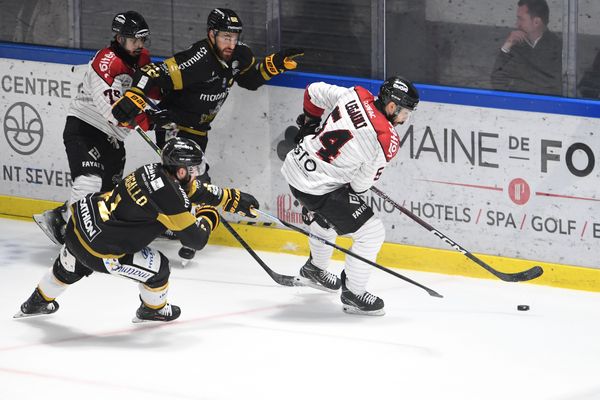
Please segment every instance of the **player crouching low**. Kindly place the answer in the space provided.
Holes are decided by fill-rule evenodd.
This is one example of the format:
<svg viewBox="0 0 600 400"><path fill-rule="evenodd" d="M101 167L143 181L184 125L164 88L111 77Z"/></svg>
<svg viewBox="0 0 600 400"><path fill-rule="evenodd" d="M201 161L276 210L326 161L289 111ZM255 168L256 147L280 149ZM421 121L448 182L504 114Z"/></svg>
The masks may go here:
<svg viewBox="0 0 600 400"><path fill-rule="evenodd" d="M258 201L251 195L235 189L220 188L214 185L199 186L195 178L203 174L206 164L203 153L199 146L189 139L177 138L168 142L162 152L162 162L144 165L123 179L111 192L90 194L71 206L72 216L67 226L64 244L52 267L42 278L31 296L22 305L15 318L54 313L60 308L55 299L70 285L95 271L125 277L138 282L141 303L132 322L151 321L173 321L181 315L180 307L167 303L167 296L170 271L168 258L158 251L147 246L167 229L173 230L183 245L198 250L205 246L211 233L219 224L219 215L213 206L220 206L225 211L253 217L252 209L259 207ZM190 212L191 202L206 205L196 211L196 218Z"/></svg>

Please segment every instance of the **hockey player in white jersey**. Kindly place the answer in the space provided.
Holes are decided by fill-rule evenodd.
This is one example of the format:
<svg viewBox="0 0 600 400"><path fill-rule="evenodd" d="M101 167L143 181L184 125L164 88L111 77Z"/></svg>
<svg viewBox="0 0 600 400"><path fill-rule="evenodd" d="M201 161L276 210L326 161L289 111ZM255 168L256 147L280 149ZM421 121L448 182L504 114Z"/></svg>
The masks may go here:
<svg viewBox="0 0 600 400"><path fill-rule="evenodd" d="M309 85L304 93L304 113L297 118L300 128L297 138L298 145L287 154L282 170L293 194L307 211L304 216L312 234L334 243L337 235L349 235L354 239L351 251L374 262L385 238L384 226L371 209L358 195L368 190L380 177L386 165L398 152L401 140L393 127L406 122L419 101L419 95L413 84L404 78L394 76L386 80L382 85L377 99L367 90L359 86L348 89L320 82ZM372 315L384 315L384 303L382 299L370 293L366 289L371 269L369 265L347 255L341 279L327 269L334 249L310 237L309 242L311 254L308 260L300 270L300 274L310 286L334 292L341 288L341 298L344 312ZM320 122L325 110L331 111L321 126Z"/></svg>
<svg viewBox="0 0 600 400"><path fill-rule="evenodd" d="M34 220L52 241L57 244L64 244L64 231L69 215L69 205L74 203L89 193L111 190L122 177L125 160L125 151L123 140L132 130L122 125L111 115L112 106L131 85L133 75L136 70L151 62L149 53L145 46L150 32L144 17L133 10L115 15L112 22L112 30L114 39L109 46L98 51L88 65L81 89L70 105L63 134L63 138L73 181L69 200L59 207L33 216ZM147 114L141 114L136 121L144 130L150 128ZM157 97L158 90L150 96Z"/></svg>

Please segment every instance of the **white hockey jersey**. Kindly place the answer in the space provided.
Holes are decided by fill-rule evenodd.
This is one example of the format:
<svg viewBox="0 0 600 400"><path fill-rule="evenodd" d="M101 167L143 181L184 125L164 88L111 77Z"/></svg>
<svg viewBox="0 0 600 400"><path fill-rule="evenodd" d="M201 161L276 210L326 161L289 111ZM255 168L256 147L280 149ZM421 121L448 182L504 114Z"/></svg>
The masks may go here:
<svg viewBox="0 0 600 400"><path fill-rule="evenodd" d="M304 110L314 116L321 116L326 109L331 111L317 135L305 137L298 146L287 154L281 172L290 185L301 192L316 195L326 194L348 183L357 194L368 190L380 176L387 163L397 154L400 144L400 139L393 126L380 111L375 108L373 95L367 90L359 86L348 89L320 82L309 85L305 91L304 100Z"/></svg>
<svg viewBox="0 0 600 400"><path fill-rule="evenodd" d="M123 93L131 87L132 79L135 70L121 59L112 49L108 47L98 51L88 65L81 88L71 103L68 114L76 117L91 125L110 136L122 141L130 133L131 129L118 126L118 122L114 118L111 112L112 106ZM150 57L147 50L143 49L137 62L141 66L150 63Z"/></svg>

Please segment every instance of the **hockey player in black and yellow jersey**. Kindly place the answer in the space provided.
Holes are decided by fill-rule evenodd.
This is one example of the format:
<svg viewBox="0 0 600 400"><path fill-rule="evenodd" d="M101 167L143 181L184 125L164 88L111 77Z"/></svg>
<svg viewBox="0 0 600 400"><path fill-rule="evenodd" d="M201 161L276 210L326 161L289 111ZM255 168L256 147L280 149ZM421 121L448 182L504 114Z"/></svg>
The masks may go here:
<svg viewBox="0 0 600 400"><path fill-rule="evenodd" d="M198 250L205 246L212 231L219 224L219 216L214 207L219 206L225 211L255 217L251 209L260 207L257 201L252 195L233 189L228 189L206 184L199 185L196 178L201 175L206 165L202 151L195 142L184 138L175 138L167 143L162 153L162 162L142 166L124 178L111 192L90 194L71 206L72 216L67 226L64 244L51 269L45 274L28 300L23 303L14 318L53 313L59 308L55 300L67 287L95 271L129 278L139 283L141 305L136 312L134 323L146 320L170 321L180 317L180 308L167 302L168 283L170 273L169 260L160 252L147 246L166 229L172 230L183 245ZM191 202L207 206L198 208L195 216L190 213Z"/></svg>
<svg viewBox="0 0 600 400"><path fill-rule="evenodd" d="M207 21L207 37L193 44L187 49L178 53L162 62L147 65L135 74L131 88L120 101L113 106L113 115L119 122L128 123L138 114L144 111L146 104L136 100L157 86L163 91L159 107L161 111L149 111L152 115L152 120L159 125L163 122L175 123L178 136L190 138L195 141L206 151L208 131L212 122L225 101L234 82L246 89L255 90L267 82L274 76L297 67L295 58L303 54L303 49L288 49L269 55L259 62L255 58L251 49L240 41L242 30L242 21L236 13L230 9L218 8L211 11ZM163 143L157 137L157 143L162 149Z"/></svg>

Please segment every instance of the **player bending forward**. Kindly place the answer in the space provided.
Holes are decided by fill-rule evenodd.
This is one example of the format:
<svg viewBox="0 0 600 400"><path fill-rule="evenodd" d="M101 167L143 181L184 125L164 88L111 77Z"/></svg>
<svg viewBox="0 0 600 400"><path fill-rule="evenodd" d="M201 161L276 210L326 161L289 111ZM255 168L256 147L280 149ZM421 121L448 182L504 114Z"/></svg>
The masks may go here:
<svg viewBox="0 0 600 400"><path fill-rule="evenodd" d="M213 206L221 206L223 210L253 217L252 208L258 208L259 204L253 196L235 189L222 189L213 185L198 185L196 178L202 174L206 166L203 152L197 144L188 139L177 138L168 142L162 153L162 163L146 164L127 176L110 192L89 194L71 206L72 215L66 229L65 242L51 269L43 276L34 292L22 305L15 318L56 312L59 306L55 299L70 285L95 271L129 278L139 283L141 305L137 310L134 322L148 321L170 321L180 317L180 308L167 302L168 285L170 270L168 258L158 251L146 246L167 229L174 231L183 245L199 250L205 246L211 232L219 224L219 216L213 207L198 208L195 218L189 211L191 202Z"/></svg>
<svg viewBox="0 0 600 400"><path fill-rule="evenodd" d="M358 195L367 191L380 177L386 164L392 160L400 146L400 139L393 126L406 122L419 101L418 92L411 82L400 77L390 77L382 84L377 100L368 90L358 86L349 89L323 83L313 83L306 88L304 96L304 114L299 117L298 146L287 154L282 170L293 194L308 211L304 216L312 234L335 243L336 236L348 234L353 238L352 252L374 262L385 238L384 226L371 209ZM341 279L327 270L333 249L317 240L310 238L309 243L311 253L308 260L300 270L300 274L309 286L335 292L342 287L341 298L344 312L372 315L384 315L384 303L382 299L370 293L366 289L371 269L369 265L347 255ZM318 130L324 110L331 110L322 127Z"/></svg>

